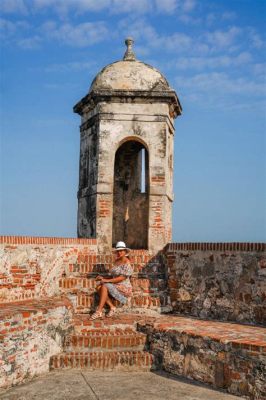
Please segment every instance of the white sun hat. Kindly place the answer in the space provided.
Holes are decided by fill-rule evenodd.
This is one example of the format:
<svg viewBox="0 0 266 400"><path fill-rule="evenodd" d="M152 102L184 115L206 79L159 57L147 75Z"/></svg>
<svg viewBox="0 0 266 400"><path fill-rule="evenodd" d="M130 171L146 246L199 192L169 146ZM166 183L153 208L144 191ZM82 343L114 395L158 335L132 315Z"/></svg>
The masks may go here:
<svg viewBox="0 0 266 400"><path fill-rule="evenodd" d="M131 250L126 246L125 242L121 241L118 241L116 245L114 251L125 250L128 252Z"/></svg>

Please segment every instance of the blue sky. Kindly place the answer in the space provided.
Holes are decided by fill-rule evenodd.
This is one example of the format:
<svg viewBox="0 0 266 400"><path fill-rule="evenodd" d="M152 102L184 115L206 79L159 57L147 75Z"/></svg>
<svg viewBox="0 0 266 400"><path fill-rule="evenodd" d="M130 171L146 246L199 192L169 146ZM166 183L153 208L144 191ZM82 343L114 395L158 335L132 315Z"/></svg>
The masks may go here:
<svg viewBox="0 0 266 400"><path fill-rule="evenodd" d="M266 241L266 179L265 52L266 48L265 33L266 2L262 0L225 0L221 1L199 0L0 0L1 74L1 234L76 237L76 227L79 148L79 116L72 113L72 106L87 93L92 79L103 66L122 58L125 50L124 39L129 35L135 39L135 51L137 58L160 69L177 93L183 107L183 115L176 120L174 180L173 241Z"/></svg>

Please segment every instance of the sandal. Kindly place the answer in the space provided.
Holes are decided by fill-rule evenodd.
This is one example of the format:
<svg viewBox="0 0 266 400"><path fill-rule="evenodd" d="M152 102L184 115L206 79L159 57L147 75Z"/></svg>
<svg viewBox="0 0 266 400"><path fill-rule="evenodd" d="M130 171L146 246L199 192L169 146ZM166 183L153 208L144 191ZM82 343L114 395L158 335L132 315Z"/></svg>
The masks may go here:
<svg viewBox="0 0 266 400"><path fill-rule="evenodd" d="M106 316L108 318L109 318L116 314L117 310L116 307L113 307L113 309L112 307Z"/></svg>
<svg viewBox="0 0 266 400"><path fill-rule="evenodd" d="M103 312L97 311L95 312L91 315L90 320L93 320L103 318Z"/></svg>

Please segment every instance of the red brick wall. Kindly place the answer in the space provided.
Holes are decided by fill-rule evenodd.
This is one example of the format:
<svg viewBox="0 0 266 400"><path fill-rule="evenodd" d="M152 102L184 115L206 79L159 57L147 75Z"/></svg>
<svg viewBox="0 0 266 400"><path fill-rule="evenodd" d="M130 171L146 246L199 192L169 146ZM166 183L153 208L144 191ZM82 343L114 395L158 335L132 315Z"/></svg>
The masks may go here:
<svg viewBox="0 0 266 400"><path fill-rule="evenodd" d="M59 280L69 264L78 262L83 257L97 254L97 241L93 239L52 238L51 238L34 237L0 236L0 249L1 253L0 266L0 302L7 302L29 299L55 296L60 294L59 285Z"/></svg>

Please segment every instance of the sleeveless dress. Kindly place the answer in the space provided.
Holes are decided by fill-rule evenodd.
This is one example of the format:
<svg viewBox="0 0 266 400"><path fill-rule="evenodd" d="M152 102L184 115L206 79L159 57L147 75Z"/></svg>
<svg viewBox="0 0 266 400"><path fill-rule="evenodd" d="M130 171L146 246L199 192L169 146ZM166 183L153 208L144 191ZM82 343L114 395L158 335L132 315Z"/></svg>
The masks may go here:
<svg viewBox="0 0 266 400"><path fill-rule="evenodd" d="M126 279L121 282L117 283L104 283L104 284L107 288L110 295L117 300L123 304L126 304L128 299L132 294L132 286L130 280L130 276L134 273L130 264L123 264L121 265L113 266L110 271L110 274L114 277L120 276L124 276Z"/></svg>

